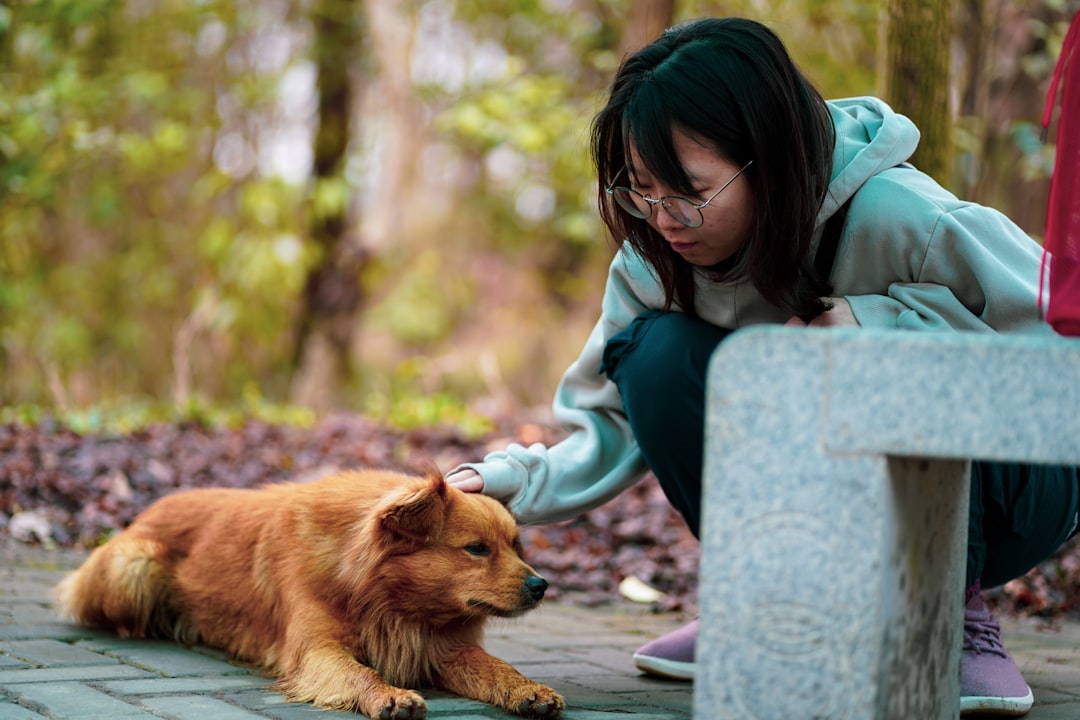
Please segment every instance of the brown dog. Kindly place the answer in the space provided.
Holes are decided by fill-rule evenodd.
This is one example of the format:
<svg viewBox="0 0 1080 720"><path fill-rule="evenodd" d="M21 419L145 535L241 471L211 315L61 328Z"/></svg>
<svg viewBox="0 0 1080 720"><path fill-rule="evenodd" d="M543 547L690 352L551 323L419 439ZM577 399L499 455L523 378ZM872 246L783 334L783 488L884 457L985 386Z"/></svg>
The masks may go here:
<svg viewBox="0 0 1080 720"><path fill-rule="evenodd" d="M531 718L558 718L566 704L554 690L532 681L481 648L482 629L488 617L514 617L538 605L548 584L523 561L515 520L496 499L453 489L438 472L422 478L385 471L342 472L313 483L272 485L259 489L200 489L169 495L149 507L130 527L93 552L84 564L57 586L57 600L67 615L82 624L116 629L121 636L167 638L221 648L272 673L289 700L360 712L381 720L416 720L427 716L424 699L408 687L435 686Z"/></svg>

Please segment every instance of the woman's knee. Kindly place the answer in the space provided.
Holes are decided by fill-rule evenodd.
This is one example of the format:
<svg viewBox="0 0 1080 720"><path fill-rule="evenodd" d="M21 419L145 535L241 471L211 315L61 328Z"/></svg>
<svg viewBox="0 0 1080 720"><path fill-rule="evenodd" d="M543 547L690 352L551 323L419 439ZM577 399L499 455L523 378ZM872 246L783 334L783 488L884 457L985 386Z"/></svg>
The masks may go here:
<svg viewBox="0 0 1080 720"><path fill-rule="evenodd" d="M681 313L650 311L637 318L625 329L611 338L604 354L604 370L625 395L627 389L640 388L649 396L661 401L667 392L698 393L703 388L709 358L716 347L730 332Z"/></svg>

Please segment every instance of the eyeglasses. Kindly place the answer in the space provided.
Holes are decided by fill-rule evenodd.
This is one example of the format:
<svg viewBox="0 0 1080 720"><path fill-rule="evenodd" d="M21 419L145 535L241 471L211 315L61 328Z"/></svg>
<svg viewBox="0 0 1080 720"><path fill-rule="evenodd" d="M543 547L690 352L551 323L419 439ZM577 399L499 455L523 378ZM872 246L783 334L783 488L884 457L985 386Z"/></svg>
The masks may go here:
<svg viewBox="0 0 1080 720"><path fill-rule="evenodd" d="M666 196L654 199L646 196L629 187L609 185L606 189L620 207L632 216L639 219L647 219L651 217L654 205L660 204L672 218L685 226L692 228L700 227L704 221L701 209L707 206L752 164L752 159L741 168L711 196L702 203L695 203L688 199L678 196ZM625 173L625 167L619 174Z"/></svg>

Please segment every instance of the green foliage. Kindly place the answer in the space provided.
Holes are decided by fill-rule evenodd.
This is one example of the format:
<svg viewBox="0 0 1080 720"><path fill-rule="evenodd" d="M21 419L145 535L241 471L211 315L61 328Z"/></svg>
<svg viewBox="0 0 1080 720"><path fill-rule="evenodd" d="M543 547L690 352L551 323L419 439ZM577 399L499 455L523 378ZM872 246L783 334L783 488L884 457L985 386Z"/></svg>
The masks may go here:
<svg viewBox="0 0 1080 720"><path fill-rule="evenodd" d="M408 430L428 427L445 426L454 427L467 438L476 439L489 433L495 428L490 419L471 411L459 397L444 391L430 391L423 387L426 362L423 358L413 358L400 363L383 382L378 383L379 387L365 394L363 409L365 415L399 429Z"/></svg>
<svg viewBox="0 0 1080 720"><path fill-rule="evenodd" d="M421 252L397 279L388 295L370 311L370 321L374 327L387 330L404 342L412 345L429 347L448 337L454 328L461 308L467 302L463 294L464 288L458 287L458 297L448 296L453 287L445 287L437 281L443 269L440 257L435 251L427 250Z"/></svg>
<svg viewBox="0 0 1080 720"><path fill-rule="evenodd" d="M1020 176L1026 179L1039 179L1048 178L1052 173L1054 165L1055 146L1047 144L1041 137L1041 128L1031 122L1016 122L1010 129L1010 136L1022 160L1018 169Z"/></svg>
<svg viewBox="0 0 1080 720"><path fill-rule="evenodd" d="M216 1L155 3L137 12L115 0L43 0L13 5L2 17L8 54L0 68L0 376L0 401L69 401L76 404L130 394L168 398L179 332L187 326L193 346L178 349L202 358L196 383L212 395L237 398L247 380L288 369L280 353L291 330L295 301L314 253L300 233L306 189L258 171L253 160L259 139L248 130L276 114L276 87L284 68L269 68L243 46L259 41L260 9ZM332 194L322 190L315 209L325 206Z"/></svg>
<svg viewBox="0 0 1080 720"><path fill-rule="evenodd" d="M236 428L253 419L270 424L310 427L316 423L316 415L311 409L273 403L264 398L253 384L245 389L243 403L229 406L213 405L197 398L181 405L117 400L69 411L33 404L22 404L0 407L0 424L15 424L29 426L39 426L46 422L55 422L80 434L127 434L158 423L193 423L207 427L223 427Z"/></svg>
<svg viewBox="0 0 1080 720"><path fill-rule="evenodd" d="M269 144L284 127L292 143L310 143L312 100L282 90L311 68L311 4L288 0L235 3L213 0L130 3L119 0L36 0L0 5L0 402L5 417L29 417L50 406L84 428L175 416L221 422L230 407L273 415L290 382L295 328L308 271L325 259L321 247L306 236L310 221L348 211L352 232L361 237L370 188L393 179L380 176L378 127L393 124L399 104L364 95L348 163L341 175L314 181L273 171ZM477 356L503 342L497 362L512 395L527 381L512 376L512 364L551 365L552 378L521 372L547 396L563 364L556 345L580 346L577 337L542 337L584 303L595 305L611 250L595 209L597 184L589 153L589 126L618 64L628 0L565 3L542 0L422 0L394 5L410 22L431 15L452 40L445 50L473 58L455 83L435 78L399 91L424 122L415 143L422 148L415 195L393 196L391 242L375 248L365 276L367 330L392 338L393 351L361 347L372 375L338 394L403 427L446 422L479 429L485 423L465 409L468 393L490 390L484 380L431 370L464 336L473 350L478 319L494 338ZM858 0L682 0L676 21L703 15L742 14L764 20L782 35L802 68L829 97L875 92L878 7ZM1023 60L1031 78L1044 77L1060 49L1064 26L1051 11L1031 25L1043 43ZM1023 156L1019 176L1040 177L1052 156L1021 118L1009 140ZM988 174L981 121L967 118L955 133L973 179ZM350 69L358 88L373 88L379 68L360 57ZM439 179L431 155L452 155L460 174ZM269 398L251 407L253 382ZM1016 171L1015 163L994 161L1001 173ZM370 16L363 32L381 31ZM411 234L397 232L419 218Z"/></svg>
<svg viewBox="0 0 1080 720"><path fill-rule="evenodd" d="M765 23L779 34L802 71L812 80L827 98L872 94L878 91L876 82L878 38L881 4L862 0L805 0L797 4L785 0L685 0L679 3L680 19L712 15L730 15L751 17Z"/></svg>
<svg viewBox="0 0 1080 720"><path fill-rule="evenodd" d="M583 114L569 109L559 78L525 78L505 90L511 93L521 93L508 98L500 92L483 92L475 101L459 104L440 117L436 127L446 130L459 143L474 147L478 154L492 160L498 156L521 167L508 176L487 179L483 193L464 199L470 211L486 214L495 225L491 228L495 246L509 252L532 247L540 243L558 246L595 245L602 232L595 209L593 170L586 146L587 125L582 121Z"/></svg>

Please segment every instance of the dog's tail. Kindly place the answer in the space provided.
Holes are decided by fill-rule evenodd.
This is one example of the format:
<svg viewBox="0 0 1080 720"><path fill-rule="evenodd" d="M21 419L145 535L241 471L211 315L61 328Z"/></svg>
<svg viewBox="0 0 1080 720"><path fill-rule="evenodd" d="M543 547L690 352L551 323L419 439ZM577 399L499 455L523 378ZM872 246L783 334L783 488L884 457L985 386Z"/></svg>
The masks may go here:
<svg viewBox="0 0 1080 720"><path fill-rule="evenodd" d="M70 574L55 587L54 596L62 614L85 626L115 629L121 637L170 637L176 634L180 625L172 606L171 578L172 566L166 546L156 541L132 536L124 533L96 549L79 569Z"/></svg>

